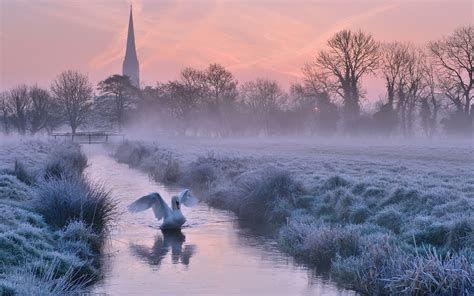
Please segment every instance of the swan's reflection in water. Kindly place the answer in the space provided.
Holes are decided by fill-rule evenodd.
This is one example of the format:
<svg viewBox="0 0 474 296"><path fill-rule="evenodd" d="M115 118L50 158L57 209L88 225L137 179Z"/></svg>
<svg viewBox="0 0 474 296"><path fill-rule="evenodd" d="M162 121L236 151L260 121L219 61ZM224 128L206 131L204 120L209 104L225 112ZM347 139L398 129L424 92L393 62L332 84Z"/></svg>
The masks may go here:
<svg viewBox="0 0 474 296"><path fill-rule="evenodd" d="M307 269L294 264L286 255L282 255L273 243L269 244L265 237L260 240L259 231L256 235L244 225L238 224L234 215L228 212L210 208L206 205L199 205L186 213L187 217L197 226L184 229L185 238L182 233L163 234L158 230L151 211L139 216L124 214L118 228L111 233L112 237L108 252L115 255L105 257L107 266L103 280L95 285L91 294L110 295L193 295L335 295L342 294L338 288L317 278L308 285L308 276L314 276L308 273ZM168 199L178 191L169 191L160 185L150 181L148 175L131 169L126 165L117 163L107 155L106 150L89 151L88 155L90 162L87 172L90 178L97 181L103 180L107 188L114 189L122 205L133 203L133 198L145 192L160 191ZM97 149L85 145L82 149Z"/></svg>
<svg viewBox="0 0 474 296"><path fill-rule="evenodd" d="M174 264L178 264L189 265L190 259L196 251L196 246L185 244L185 235L180 231L171 231L161 231L161 235L159 234L156 236L154 244L150 247L137 244L130 244L131 253L145 262L152 266L157 267L161 264L163 259L164 259L171 249L171 262Z"/></svg>

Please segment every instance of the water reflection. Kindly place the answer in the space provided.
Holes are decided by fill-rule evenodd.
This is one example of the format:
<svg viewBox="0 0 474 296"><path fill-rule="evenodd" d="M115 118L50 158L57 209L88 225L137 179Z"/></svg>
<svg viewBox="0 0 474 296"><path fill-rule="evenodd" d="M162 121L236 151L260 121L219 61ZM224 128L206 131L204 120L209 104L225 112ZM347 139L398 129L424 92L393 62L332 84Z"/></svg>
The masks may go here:
<svg viewBox="0 0 474 296"><path fill-rule="evenodd" d="M109 267L102 281L94 285L93 292L103 295L187 295L191 294L202 295L345 295L353 293L339 289L330 282L322 280L278 250L272 231L267 229L256 229L254 225L247 225L246 221L238 220L233 214L201 204L184 212L190 224L182 233L161 233L158 229L158 224L151 210L139 215L129 214L124 207L117 227L111 234L111 243L106 252L114 255L107 257ZM131 169L126 165L117 163L103 152L88 151L90 165L86 171L94 181L102 182L113 191L114 196L120 201L120 205L128 205L145 192L159 191L167 201L181 190L165 188L149 179L148 175Z"/></svg>
<svg viewBox="0 0 474 296"><path fill-rule="evenodd" d="M196 251L196 246L188 244L183 245L185 242L185 235L180 231L166 231L162 230L161 233L156 236L154 243L151 247L143 245L131 243L130 248L132 254L148 264L152 266L159 267L163 260L171 249L171 262L174 264L182 264L186 266L190 264L190 259Z"/></svg>

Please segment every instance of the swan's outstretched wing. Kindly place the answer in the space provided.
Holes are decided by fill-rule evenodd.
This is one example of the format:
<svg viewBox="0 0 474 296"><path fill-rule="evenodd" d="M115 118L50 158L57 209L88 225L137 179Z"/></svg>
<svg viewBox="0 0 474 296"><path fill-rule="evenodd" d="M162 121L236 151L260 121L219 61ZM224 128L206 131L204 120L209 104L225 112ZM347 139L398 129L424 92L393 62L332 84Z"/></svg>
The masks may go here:
<svg viewBox="0 0 474 296"><path fill-rule="evenodd" d="M129 212L138 212L146 210L152 208L154 212L155 216L158 220L169 215L171 213L171 209L169 207L158 193L152 193L142 197L137 200L128 206Z"/></svg>
<svg viewBox="0 0 474 296"><path fill-rule="evenodd" d="M197 204L198 202L197 198L191 195L191 193L189 189L186 189L180 193L178 197L180 202L186 206L191 207Z"/></svg>
<svg viewBox="0 0 474 296"><path fill-rule="evenodd" d="M142 197L137 200L128 206L128 210L131 212L138 212L146 210L152 207L154 203L156 203L160 197L157 193L152 193L150 194Z"/></svg>

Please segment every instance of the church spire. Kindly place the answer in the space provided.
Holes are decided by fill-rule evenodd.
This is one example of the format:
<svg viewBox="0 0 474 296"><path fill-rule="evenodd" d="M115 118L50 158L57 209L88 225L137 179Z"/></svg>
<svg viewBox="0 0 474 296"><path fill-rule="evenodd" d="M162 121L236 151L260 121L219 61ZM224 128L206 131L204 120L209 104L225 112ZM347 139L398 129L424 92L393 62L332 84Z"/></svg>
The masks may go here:
<svg viewBox="0 0 474 296"><path fill-rule="evenodd" d="M129 56L136 57L135 39L134 34L133 18L132 9L132 5L131 3L130 8L129 25L128 30L127 45L126 52L126 56Z"/></svg>
<svg viewBox="0 0 474 296"><path fill-rule="evenodd" d="M134 30L133 21L133 14L132 5L130 5L130 11L128 31L126 51L124 60L123 65L123 75L128 76L133 84L138 87L139 85L139 64L136 51L135 42Z"/></svg>

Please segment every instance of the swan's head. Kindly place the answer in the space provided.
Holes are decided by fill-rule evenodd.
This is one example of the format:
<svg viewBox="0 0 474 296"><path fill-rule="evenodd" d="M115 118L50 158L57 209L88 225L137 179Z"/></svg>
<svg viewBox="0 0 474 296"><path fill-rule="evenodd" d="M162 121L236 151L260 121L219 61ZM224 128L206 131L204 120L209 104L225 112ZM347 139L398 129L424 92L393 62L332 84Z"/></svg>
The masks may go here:
<svg viewBox="0 0 474 296"><path fill-rule="evenodd" d="M180 205L179 198L177 196L173 196L171 200L172 209L174 210L178 210L180 209Z"/></svg>

